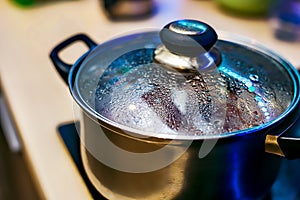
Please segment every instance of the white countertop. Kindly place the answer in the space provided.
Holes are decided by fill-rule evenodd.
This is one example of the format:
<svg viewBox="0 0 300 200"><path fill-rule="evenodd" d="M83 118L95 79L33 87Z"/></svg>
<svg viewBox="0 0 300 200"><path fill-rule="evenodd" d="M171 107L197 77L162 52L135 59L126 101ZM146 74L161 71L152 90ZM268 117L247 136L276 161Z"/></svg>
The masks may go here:
<svg viewBox="0 0 300 200"><path fill-rule="evenodd" d="M275 39L271 27L270 22L264 19L255 19L239 18L225 14L221 11L213 1L179 0L175 1L163 0L157 0L158 9L155 15L145 20L128 22L111 22L104 14L99 1L95 0L53 1L49 0L45 3L41 0L41 5L29 8L21 8L12 4L10 0L2 0L0 4L0 23L1 27L0 48L0 82L1 88L7 100L17 127L23 147L23 151L41 195L44 199L87 199L91 198L56 130L57 126L62 123L73 121L72 99L69 93L68 88L57 73L49 58L49 52L61 41L74 34L81 32L85 33L97 42L102 42L130 30L148 28L154 28L158 29L170 21L182 18L191 18L205 21L216 29L237 33L254 39L277 52L287 59L296 66L300 67L300 43L287 43ZM76 46L69 51L63 53L63 57L73 62L85 51L81 48Z"/></svg>

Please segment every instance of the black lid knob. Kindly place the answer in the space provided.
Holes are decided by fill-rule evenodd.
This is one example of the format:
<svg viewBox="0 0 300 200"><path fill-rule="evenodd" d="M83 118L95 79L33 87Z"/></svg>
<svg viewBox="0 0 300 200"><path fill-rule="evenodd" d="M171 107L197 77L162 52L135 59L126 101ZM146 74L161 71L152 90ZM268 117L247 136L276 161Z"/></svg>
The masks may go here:
<svg viewBox="0 0 300 200"><path fill-rule="evenodd" d="M215 43L217 41L218 37L215 31L212 27L205 23L195 20L180 20L169 23L160 31L160 37L163 43L168 50L176 54L187 56L196 56L203 53L208 52Z"/></svg>

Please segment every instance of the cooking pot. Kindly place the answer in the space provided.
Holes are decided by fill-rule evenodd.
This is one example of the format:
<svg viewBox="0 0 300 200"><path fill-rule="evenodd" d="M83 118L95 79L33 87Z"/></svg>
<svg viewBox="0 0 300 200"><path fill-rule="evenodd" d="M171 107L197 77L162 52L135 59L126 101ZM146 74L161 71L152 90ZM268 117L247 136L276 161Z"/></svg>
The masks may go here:
<svg viewBox="0 0 300 200"><path fill-rule="evenodd" d="M83 33L71 37L54 48L50 56L57 70L69 87L71 93L80 110L79 133L81 140L81 155L87 175L97 190L108 199L256 199L263 198L269 190L277 175L282 157L295 158L300 156L300 139L284 136L297 121L299 114L300 85L298 72L289 62L274 52L252 40L235 35L221 32L217 34L213 28L207 24L199 21L186 19L168 23L161 31L148 31L122 36L98 45ZM77 41L83 41L90 49L72 65L66 64L58 55L63 49Z"/></svg>

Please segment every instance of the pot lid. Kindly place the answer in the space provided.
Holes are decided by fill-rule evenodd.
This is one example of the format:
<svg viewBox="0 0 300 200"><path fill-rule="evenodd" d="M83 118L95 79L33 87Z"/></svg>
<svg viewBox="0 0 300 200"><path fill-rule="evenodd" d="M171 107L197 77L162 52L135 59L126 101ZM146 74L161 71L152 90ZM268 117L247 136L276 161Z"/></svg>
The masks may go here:
<svg viewBox="0 0 300 200"><path fill-rule="evenodd" d="M232 35L222 33L218 36L212 27L202 22L191 20L180 20L169 23L161 31L149 31L120 37L99 45L86 56L77 73L74 88L76 101L80 101L84 109L101 120L112 125L144 134L167 135L190 135L195 136L228 135L254 128L261 127L275 120L286 111L295 97L294 90L295 80L291 79L290 70L291 66L279 56L251 40Z"/></svg>

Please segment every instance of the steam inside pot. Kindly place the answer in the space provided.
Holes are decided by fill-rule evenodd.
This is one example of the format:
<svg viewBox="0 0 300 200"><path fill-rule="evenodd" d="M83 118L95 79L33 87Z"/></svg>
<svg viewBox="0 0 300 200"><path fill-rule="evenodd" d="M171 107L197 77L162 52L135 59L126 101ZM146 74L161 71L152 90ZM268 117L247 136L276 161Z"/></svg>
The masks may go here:
<svg viewBox="0 0 300 200"><path fill-rule="evenodd" d="M193 69L181 70L169 67L155 60L154 48L146 48L133 50L120 56L109 65L99 79L95 94L95 111L104 117L115 122L137 130L168 134L195 135L208 135L221 134L251 128L268 122L274 119L286 110L290 103L293 95L292 83L280 67L280 63L263 54L241 45L219 40L215 45L222 53L222 63L218 66L214 65L205 69Z"/></svg>

